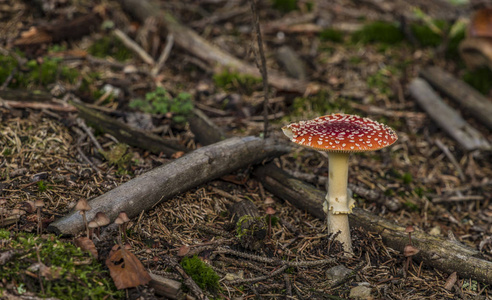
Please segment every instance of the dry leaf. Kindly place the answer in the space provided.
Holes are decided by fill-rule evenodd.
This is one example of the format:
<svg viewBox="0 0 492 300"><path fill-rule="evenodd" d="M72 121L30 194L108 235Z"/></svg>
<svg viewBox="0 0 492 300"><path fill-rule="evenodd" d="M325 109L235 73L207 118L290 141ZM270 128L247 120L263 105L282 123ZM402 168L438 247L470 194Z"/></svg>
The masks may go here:
<svg viewBox="0 0 492 300"><path fill-rule="evenodd" d="M96 248L95 245L92 240L87 237L83 236L85 237L80 237L75 239L74 242L75 245L84 251L86 251L90 253L97 259L98 257L98 253Z"/></svg>
<svg viewBox="0 0 492 300"><path fill-rule="evenodd" d="M448 278L445 283L444 288L445 289L449 291L451 291L453 287L457 280L457 273L455 272L453 272Z"/></svg>
<svg viewBox="0 0 492 300"><path fill-rule="evenodd" d="M152 279L142 264L134 254L124 249L119 249L113 252L106 261L106 264L110 270L110 274L117 288L122 289L134 287L147 284Z"/></svg>

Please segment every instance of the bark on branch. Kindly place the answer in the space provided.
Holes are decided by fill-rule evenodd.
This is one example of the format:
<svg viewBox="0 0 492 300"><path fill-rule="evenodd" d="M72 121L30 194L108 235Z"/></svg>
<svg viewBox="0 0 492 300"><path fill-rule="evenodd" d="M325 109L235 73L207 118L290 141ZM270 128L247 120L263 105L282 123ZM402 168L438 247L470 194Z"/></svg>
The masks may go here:
<svg viewBox="0 0 492 300"><path fill-rule="evenodd" d="M88 202L92 208L87 214L87 218L92 219L97 212L102 211L113 221L120 211L125 211L130 218L138 215L143 211L151 208L158 203L169 199L178 194L211 180L252 164L259 163L265 159L287 153L291 148L286 145L280 144L271 139L262 139L255 137L246 137L242 138L233 138L201 148L167 164L154 169ZM47 230L60 234L75 234L81 231L84 226L82 219L78 212L73 212L50 225Z"/></svg>
<svg viewBox="0 0 492 300"><path fill-rule="evenodd" d="M482 259L479 251L470 248L458 242L429 235L423 232L416 231L412 235L412 244L421 251L414 257L427 265L448 273L457 272L461 278L471 278L487 284L492 284L492 262ZM269 191L299 208L308 212L319 219L325 218L322 208L325 193L308 184L294 178L271 163L256 169L254 173ZM402 251L408 242L408 236L403 227L356 208L353 214L349 215L351 226L361 227L368 231L378 233L382 238L384 243L394 249Z"/></svg>

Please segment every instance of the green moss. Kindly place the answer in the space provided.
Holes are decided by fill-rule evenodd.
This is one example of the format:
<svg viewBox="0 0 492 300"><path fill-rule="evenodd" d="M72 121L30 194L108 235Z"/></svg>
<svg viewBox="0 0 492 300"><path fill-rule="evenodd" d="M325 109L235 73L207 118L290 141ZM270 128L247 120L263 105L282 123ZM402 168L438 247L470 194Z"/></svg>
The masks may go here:
<svg viewBox="0 0 492 300"><path fill-rule="evenodd" d="M420 209L418 205L414 203L409 201L405 201L403 204L407 209L414 212L418 212Z"/></svg>
<svg viewBox="0 0 492 300"><path fill-rule="evenodd" d="M297 0L272 0L272 7L284 13L286 13L297 9Z"/></svg>
<svg viewBox="0 0 492 300"><path fill-rule="evenodd" d="M403 174L401 178L404 184L410 184L413 180L413 178L411 174L407 172Z"/></svg>
<svg viewBox="0 0 492 300"><path fill-rule="evenodd" d="M428 25L418 24L410 24L410 28L413 34L422 46L427 47L435 47L439 46L442 42L442 36L438 33L431 29ZM444 21L440 20L436 20L432 22L436 27L442 30L446 28L449 25Z"/></svg>
<svg viewBox="0 0 492 300"><path fill-rule="evenodd" d="M164 88L158 87L155 91L147 93L144 99L135 99L130 102L129 106L132 108L136 108L144 112L159 114L172 114L172 120L177 123L181 123L185 122L192 112L194 106L193 105L191 94L183 92L179 93L176 97L172 97Z"/></svg>
<svg viewBox="0 0 492 300"><path fill-rule="evenodd" d="M59 80L73 84L75 83L79 75L77 70L62 65L60 58L44 58L40 64L35 60L28 61L25 67L28 69L23 72L17 72L9 86L11 88L27 87L32 85L37 86L45 86L53 83ZM0 72L0 81L2 77L8 70L10 75L10 73L13 69L18 67L17 62L13 63L12 58L7 58L7 67L2 69ZM2 61L1 57L0 61Z"/></svg>
<svg viewBox="0 0 492 300"><path fill-rule="evenodd" d="M248 75L232 72L226 70L222 72L214 75L213 79L216 86L230 92L238 92L250 95L255 90L257 85L263 81L259 78Z"/></svg>
<svg viewBox="0 0 492 300"><path fill-rule="evenodd" d="M400 42L404 39L404 35L396 24L379 21L377 21L370 24L365 25L361 30L357 31L352 34L351 38L354 43L361 43L366 44L371 43L375 43L396 44Z"/></svg>
<svg viewBox="0 0 492 300"><path fill-rule="evenodd" d="M41 180L37 182L38 190L40 192L44 192L50 188L43 180Z"/></svg>
<svg viewBox="0 0 492 300"><path fill-rule="evenodd" d="M96 41L90 46L88 50L89 54L94 55L92 56L104 58L110 56L114 58L119 61L124 61L133 58L133 53L125 47L125 46L120 40L113 36L106 36Z"/></svg>
<svg viewBox="0 0 492 300"><path fill-rule="evenodd" d="M219 290L219 281L220 277L216 274L214 270L204 263L197 255L190 257L184 257L181 262L181 265L186 272L197 284L201 288L209 291L214 292Z"/></svg>
<svg viewBox="0 0 492 300"><path fill-rule="evenodd" d="M488 95L492 90L492 71L486 67L483 67L473 71L467 71L463 76L463 80L484 95Z"/></svg>
<svg viewBox="0 0 492 300"><path fill-rule="evenodd" d="M108 151L100 151L104 157L110 164L118 167L118 173L125 173L124 170L127 170L131 162L131 158L133 157L133 153L128 151L129 147L128 145L121 143L115 145Z"/></svg>
<svg viewBox="0 0 492 300"><path fill-rule="evenodd" d="M322 115L341 112L348 113L352 113L355 111L350 107L350 102L346 99L342 98L338 98L335 100L331 100L327 91L323 91L318 94L306 97L299 97L295 98L292 107L292 115L297 116L308 117L312 114L317 116Z"/></svg>
<svg viewBox="0 0 492 300"><path fill-rule="evenodd" d="M2 240L3 250L12 250L16 251L15 259L9 260L5 263L0 265L0 280L13 284L18 293L32 292L41 297L55 297L61 299L91 299L120 298L124 296L122 292L117 291L108 274L98 262L92 259L90 255L69 243L63 242L54 236L41 237L30 234L20 233L15 235L5 230L0 230L0 240ZM54 277L51 280L42 275L40 280L25 272L29 269L31 273L38 275L33 267L39 262L35 248L39 247L41 263L48 267ZM40 282L41 280L44 290L43 295Z"/></svg>
<svg viewBox="0 0 492 300"><path fill-rule="evenodd" d="M338 43L344 42L343 41L344 34L340 31L335 29L329 28L327 28L320 32L319 37L322 41L330 41Z"/></svg>

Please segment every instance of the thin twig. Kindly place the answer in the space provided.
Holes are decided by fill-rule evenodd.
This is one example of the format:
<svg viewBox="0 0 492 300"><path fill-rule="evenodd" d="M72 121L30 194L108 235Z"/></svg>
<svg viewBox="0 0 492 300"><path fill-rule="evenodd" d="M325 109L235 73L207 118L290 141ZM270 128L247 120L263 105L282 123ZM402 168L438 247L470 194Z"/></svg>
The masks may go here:
<svg viewBox="0 0 492 300"><path fill-rule="evenodd" d="M117 38L118 38L122 41L124 45L134 52L146 63L150 65L155 65L155 62L153 58L141 47L135 42L128 37L125 33L118 29L115 29L113 32Z"/></svg>
<svg viewBox="0 0 492 300"><path fill-rule="evenodd" d="M465 181L465 177L463 171L460 166L458 162L454 156L450 151L447 146L442 143L439 139L435 139L434 142L443 152L453 165L456 169L458 173L460 180Z"/></svg>
<svg viewBox="0 0 492 300"><path fill-rule="evenodd" d="M165 63L169 57L172 48L174 44L174 35L171 33L169 33L166 38L166 45L159 58L156 65L152 68L151 73L151 75L155 77L161 70Z"/></svg>
<svg viewBox="0 0 492 300"><path fill-rule="evenodd" d="M80 118L77 118L76 121L78 126L82 128L89 137L98 151L103 151L103 149L93 134L91 130L86 124L84 120Z"/></svg>
<svg viewBox="0 0 492 300"><path fill-rule="evenodd" d="M268 275L260 276L252 278L242 279L238 279L230 281L228 281L228 283L234 285L234 284L251 283L257 282L264 281L281 273L286 269L289 267L286 265L284 265Z"/></svg>
<svg viewBox="0 0 492 300"><path fill-rule="evenodd" d="M263 46L263 44L259 22L259 18L256 4L256 0L251 0L251 6L253 17L252 21L254 30L255 31L258 45L261 64L261 67L259 66L260 71L262 76L263 84L264 100L263 104L264 126L264 138L268 137L268 76L265 56Z"/></svg>

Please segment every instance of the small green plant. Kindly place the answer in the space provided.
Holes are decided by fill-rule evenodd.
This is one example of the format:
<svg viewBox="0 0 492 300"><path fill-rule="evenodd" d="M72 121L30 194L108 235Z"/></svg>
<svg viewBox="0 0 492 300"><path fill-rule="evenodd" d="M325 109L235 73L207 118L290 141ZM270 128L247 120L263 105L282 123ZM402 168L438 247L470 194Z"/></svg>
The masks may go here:
<svg viewBox="0 0 492 300"><path fill-rule="evenodd" d="M193 106L191 94L183 92L179 93L176 98L171 97L167 91L163 87L159 87L154 91L146 94L145 99L136 99L130 102L129 106L132 108L136 108L142 111L150 113L163 114L172 113L172 120L177 123L184 123L193 110Z"/></svg>
<svg viewBox="0 0 492 300"><path fill-rule="evenodd" d="M249 95L255 90L255 86L261 83L261 78L259 78L248 75L241 74L233 72L226 71L219 73L214 75L213 78L214 82L217 87L222 88L227 91L239 91Z"/></svg>
<svg viewBox="0 0 492 300"><path fill-rule="evenodd" d="M407 185L411 183L413 180L413 178L411 174L407 172L402 175L402 179L403 183Z"/></svg>
<svg viewBox="0 0 492 300"><path fill-rule="evenodd" d="M362 43L364 44L373 43L396 44L404 40L404 36L399 27L395 24L381 21L377 21L370 24L365 25L361 30L357 31L352 34L351 38L354 43Z"/></svg>
<svg viewBox="0 0 492 300"><path fill-rule="evenodd" d="M42 180L41 180L37 182L38 190L40 192L45 192L48 188L49 190L49 186Z"/></svg>
<svg viewBox="0 0 492 300"><path fill-rule="evenodd" d="M181 262L181 265L186 272L197 284L201 288L209 291L214 292L219 290L219 277L214 270L204 263L197 255L190 257L184 257Z"/></svg>
<svg viewBox="0 0 492 300"><path fill-rule="evenodd" d="M27 63L28 68L30 69L30 73L27 77L28 80L38 85L44 86L53 83L58 79L64 80L74 84L79 73L76 70L60 65L61 60L58 58L44 58L41 64L34 60L32 60Z"/></svg>
<svg viewBox="0 0 492 300"><path fill-rule="evenodd" d="M100 151L104 157L110 164L118 167L118 173L125 173L125 170L127 170L133 156L133 153L128 151L129 147L128 145L122 143L118 143L112 147L109 151Z"/></svg>
<svg viewBox="0 0 492 300"><path fill-rule="evenodd" d="M343 41L344 34L340 31L335 29L329 28L327 28L320 32L319 36L322 41L330 41L338 43L344 42Z"/></svg>
<svg viewBox="0 0 492 300"><path fill-rule="evenodd" d="M284 13L286 13L297 9L297 0L273 0L272 7Z"/></svg>
<svg viewBox="0 0 492 300"><path fill-rule="evenodd" d="M124 61L133 58L133 53L125 47L123 43L118 39L113 36L107 36L95 41L88 49L89 54L94 56L104 58L110 56L114 58L119 61Z"/></svg>
<svg viewBox="0 0 492 300"><path fill-rule="evenodd" d="M0 238L4 250L11 250L15 252L15 258L0 264L0 281L12 283L14 288L21 294L29 291L41 297L53 297L61 299L102 299L106 297L122 298L124 296L122 292L117 291L108 273L97 260L91 259L91 255L69 243L63 242L54 236L46 238L24 233L12 234L8 231L0 229ZM44 272L35 271L42 264Z"/></svg>
<svg viewBox="0 0 492 300"><path fill-rule="evenodd" d="M391 76L396 74L399 72L393 67L389 66L378 70L376 73L371 75L367 77L367 84L369 88L376 89L378 90L380 94L390 96L394 93L390 87Z"/></svg>

